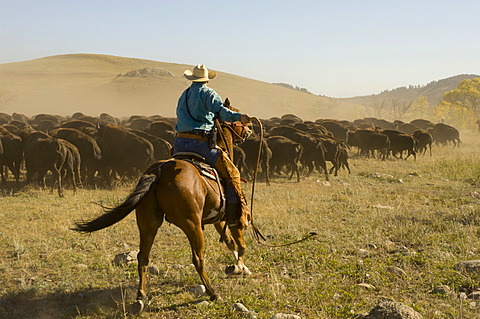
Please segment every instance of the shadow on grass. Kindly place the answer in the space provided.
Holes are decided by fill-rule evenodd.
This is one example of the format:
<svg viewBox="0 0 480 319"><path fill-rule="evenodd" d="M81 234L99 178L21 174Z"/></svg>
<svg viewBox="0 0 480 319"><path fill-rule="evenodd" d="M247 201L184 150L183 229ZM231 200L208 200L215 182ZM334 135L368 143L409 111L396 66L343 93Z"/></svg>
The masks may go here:
<svg viewBox="0 0 480 319"><path fill-rule="evenodd" d="M59 291L54 293L44 294L40 294L32 290L23 291L18 293L10 293L1 297L0 302L0 318L20 318L24 319L45 318L74 318L80 316L97 315L101 314L105 318L118 318L123 316L123 300L125 300L128 312L129 302L134 294L134 289L129 287L125 289L119 287L114 289L88 289L72 292L67 292Z"/></svg>
<svg viewBox="0 0 480 319"><path fill-rule="evenodd" d="M119 318L123 318L128 314L136 296L136 287L131 286L122 288L98 289L91 288L72 292L59 291L54 293L44 294L39 293L35 290L27 290L17 293L9 293L1 297L0 302L0 318L19 319L54 318L71 318L86 317ZM174 304L168 306L160 307L147 303L144 313L174 313L181 309L196 305L207 299L201 298L196 300ZM168 294L179 294L184 292L184 289L178 289ZM156 293L152 293L150 298L157 298L162 294Z"/></svg>

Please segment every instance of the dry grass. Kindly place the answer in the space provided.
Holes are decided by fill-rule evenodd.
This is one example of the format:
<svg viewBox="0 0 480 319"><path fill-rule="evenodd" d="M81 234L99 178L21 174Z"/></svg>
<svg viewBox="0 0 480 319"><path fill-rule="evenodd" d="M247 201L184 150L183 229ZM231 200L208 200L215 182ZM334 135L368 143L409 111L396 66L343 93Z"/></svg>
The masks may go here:
<svg viewBox="0 0 480 319"><path fill-rule="evenodd" d="M331 186L323 186L320 173L298 183L277 179L270 187L260 184L256 187L255 219L257 224L272 244L295 240L312 230L319 234L315 239L284 248L268 248L255 243L249 230L247 234L247 264L254 274L250 277L226 278L222 271L225 265L232 263L231 255L218 244L218 235L210 225L205 228L207 269L216 289L224 299L206 306L197 305L200 298L189 293L188 288L201 283L193 267L180 268L176 265L190 265L190 251L186 238L175 226L165 223L160 230L150 260L161 270L158 276L150 275L148 285L149 303L142 318L236 318L231 308L235 302L241 302L249 309L258 313L258 318L269 318L276 312L297 314L304 318L351 318L372 308L381 295L406 303L428 318L478 318L480 306L458 298L460 290L471 291L480 287L480 276L456 271L453 267L460 261L480 258L480 228L479 199L471 195L479 186L472 184L480 173L478 136L471 134L462 138L465 142L459 150L435 147L433 157L419 157L416 162L410 159L406 161L353 158L351 176L342 171L338 177L332 177ZM130 316L125 311L134 298L137 283L136 264L123 267L112 266L115 254L137 249L138 235L133 214L117 225L90 235L80 235L69 230L75 220L96 216L100 211L93 201L114 202L124 198L131 186L112 191L102 190L81 190L61 198L47 191L33 190L10 197L0 197L0 215L2 222L0 233L0 275L1 281L0 318L122 318ZM443 295L430 293L432 287L448 285L454 293ZM405 271L404 276L390 272L391 267L399 267ZM369 283L377 289L363 289L358 283ZM377 177L373 173L391 174Z"/></svg>
<svg viewBox="0 0 480 319"><path fill-rule="evenodd" d="M72 54L48 57L24 62L0 64L0 112L12 113L17 112L31 116L41 113L68 115L79 112L98 117L100 110L116 117L131 116L133 109L136 114L143 115L160 114L166 116L175 116L175 108L179 97L190 82L183 77L183 72L193 66L179 64L95 54ZM288 113L293 113L305 119L314 120L318 118L345 118L352 119L365 116L363 107L349 103L314 95L259 81L219 71L218 77L210 84L224 99L228 97L241 110L262 118L267 118ZM176 76L172 77L123 77L117 78L117 74L145 68L164 68Z"/></svg>

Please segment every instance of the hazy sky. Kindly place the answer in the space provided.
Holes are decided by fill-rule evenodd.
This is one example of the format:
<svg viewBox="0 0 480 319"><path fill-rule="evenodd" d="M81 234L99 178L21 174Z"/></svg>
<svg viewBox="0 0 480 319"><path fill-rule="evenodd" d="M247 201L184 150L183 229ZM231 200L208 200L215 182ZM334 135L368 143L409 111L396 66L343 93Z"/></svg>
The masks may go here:
<svg viewBox="0 0 480 319"><path fill-rule="evenodd" d="M73 53L94 53L148 59L165 62L193 64L202 63L213 69L268 82L282 82L306 88L313 93L336 97L346 97L372 94L402 86L418 85L460 74L480 74L480 1L449 0L353 1L308 1L304 0L288 1L204 1L158 0L154 1L50 0L0 0L0 63L28 60L53 55Z"/></svg>

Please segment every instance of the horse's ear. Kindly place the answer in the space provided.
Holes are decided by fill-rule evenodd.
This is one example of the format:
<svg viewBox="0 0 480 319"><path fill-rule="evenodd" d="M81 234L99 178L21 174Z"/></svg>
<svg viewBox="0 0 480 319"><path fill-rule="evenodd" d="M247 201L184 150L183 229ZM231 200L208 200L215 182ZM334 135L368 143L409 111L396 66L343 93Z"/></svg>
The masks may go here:
<svg viewBox="0 0 480 319"><path fill-rule="evenodd" d="M229 108L230 106L230 102L228 98L226 98L224 104L225 107Z"/></svg>

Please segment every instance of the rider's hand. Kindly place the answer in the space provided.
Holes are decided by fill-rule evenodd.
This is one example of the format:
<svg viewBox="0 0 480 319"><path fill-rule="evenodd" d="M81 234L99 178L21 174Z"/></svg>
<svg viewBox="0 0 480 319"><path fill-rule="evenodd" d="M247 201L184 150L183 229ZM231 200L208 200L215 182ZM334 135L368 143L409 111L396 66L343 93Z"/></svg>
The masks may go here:
<svg viewBox="0 0 480 319"><path fill-rule="evenodd" d="M250 122L250 117L246 114L241 114L240 118L240 122L245 125L249 124Z"/></svg>

